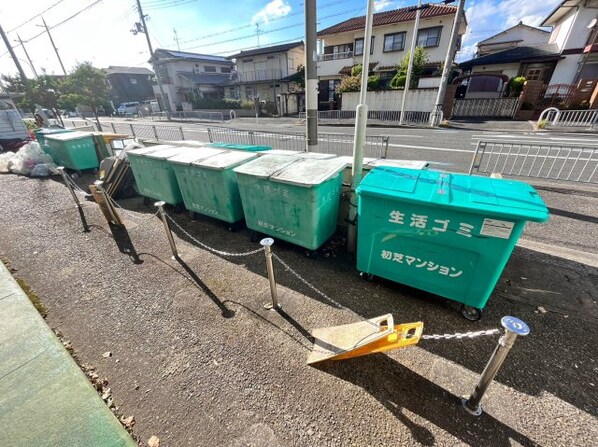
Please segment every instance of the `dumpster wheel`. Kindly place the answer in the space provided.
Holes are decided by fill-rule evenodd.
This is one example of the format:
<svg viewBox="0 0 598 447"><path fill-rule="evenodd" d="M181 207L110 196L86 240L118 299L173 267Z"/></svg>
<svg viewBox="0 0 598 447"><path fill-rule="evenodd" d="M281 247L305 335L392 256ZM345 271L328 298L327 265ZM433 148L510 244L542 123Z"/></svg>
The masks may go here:
<svg viewBox="0 0 598 447"><path fill-rule="evenodd" d="M463 317L471 321L479 321L482 315L482 311L481 309L466 305L467 304L462 304L460 310Z"/></svg>

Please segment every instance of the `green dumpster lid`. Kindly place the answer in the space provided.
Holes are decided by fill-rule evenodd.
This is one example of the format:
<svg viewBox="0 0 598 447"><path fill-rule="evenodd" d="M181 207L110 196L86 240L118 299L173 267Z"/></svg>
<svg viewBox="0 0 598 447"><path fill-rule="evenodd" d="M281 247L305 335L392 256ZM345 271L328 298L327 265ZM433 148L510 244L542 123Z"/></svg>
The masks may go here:
<svg viewBox="0 0 598 447"><path fill-rule="evenodd" d="M244 164L234 169L235 172L241 174L245 174L261 178L268 178L273 174L298 160L297 156L281 155L265 155L261 157Z"/></svg>
<svg viewBox="0 0 598 447"><path fill-rule="evenodd" d="M87 132L77 131L70 132L65 132L47 134L44 138L51 140L67 141L91 137L91 133Z"/></svg>
<svg viewBox="0 0 598 447"><path fill-rule="evenodd" d="M167 159L169 162L186 165L189 165L196 161L200 161L206 158L211 157L217 154L222 153L222 150L213 148L205 147L200 148L198 147L186 147L180 148L180 152L176 155Z"/></svg>
<svg viewBox="0 0 598 447"><path fill-rule="evenodd" d="M167 145L155 145L157 146L143 147L145 148L132 149L125 152L129 154L140 156L144 155L160 150L166 149L173 148L173 146Z"/></svg>
<svg viewBox="0 0 598 447"><path fill-rule="evenodd" d="M357 189L357 195L368 195L414 203L425 204L471 212L478 214L486 213L521 220L529 220L541 222L548 220L548 210L535 189L526 183L519 181L448 173L428 170L418 170L389 167L377 167L366 176Z"/></svg>
<svg viewBox="0 0 598 447"><path fill-rule="evenodd" d="M236 151L228 151L200 160L196 160L191 164L206 168L218 170L222 170L234 167L247 161L257 158L257 153Z"/></svg>
<svg viewBox="0 0 598 447"><path fill-rule="evenodd" d="M165 160L175 156L181 153L182 151L189 150L188 148L172 147L170 148L162 149L145 154L146 157L149 158L161 160Z"/></svg>
<svg viewBox="0 0 598 447"><path fill-rule="evenodd" d="M326 159L337 158L336 155L332 154L321 153L313 152L300 152L297 157L308 159Z"/></svg>
<svg viewBox="0 0 598 447"><path fill-rule="evenodd" d="M272 149L274 150L259 153L259 155L298 155L303 153L304 152L297 151L278 149Z"/></svg>
<svg viewBox="0 0 598 447"><path fill-rule="evenodd" d="M417 160L407 160L389 159L385 159L379 158L368 162L367 165L368 167L373 168L381 166L395 167L413 169L424 169L428 166L429 162L425 161Z"/></svg>
<svg viewBox="0 0 598 447"><path fill-rule="evenodd" d="M299 186L309 187L320 184L324 182L337 174L345 168L346 163L343 159L336 158L330 159L303 159L291 164L280 171L271 176L271 180L276 182L292 184Z"/></svg>

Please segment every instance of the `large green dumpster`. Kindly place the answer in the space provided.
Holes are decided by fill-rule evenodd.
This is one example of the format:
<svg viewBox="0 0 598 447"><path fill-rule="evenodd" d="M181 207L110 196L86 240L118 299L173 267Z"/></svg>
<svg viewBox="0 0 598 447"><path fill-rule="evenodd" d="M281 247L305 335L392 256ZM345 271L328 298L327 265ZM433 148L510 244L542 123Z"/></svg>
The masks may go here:
<svg viewBox="0 0 598 447"><path fill-rule="evenodd" d="M257 157L256 153L236 151L226 151L215 155L195 160L188 165L176 164L174 168L184 200L185 206L188 210L219 219L229 223L234 223L242 220L244 216L235 173L233 172L234 168Z"/></svg>
<svg viewBox="0 0 598 447"><path fill-rule="evenodd" d="M50 153L57 164L75 170L81 170L97 168L99 163L93 138L91 134L83 132L74 131L69 132L49 134L44 136L46 143L50 149Z"/></svg>
<svg viewBox="0 0 598 447"><path fill-rule="evenodd" d="M338 159L306 159L299 156L267 156L267 155L236 168L237 178L247 225L250 229L282 239L311 250L317 249L335 232L342 178L342 171L346 163Z"/></svg>
<svg viewBox="0 0 598 447"><path fill-rule="evenodd" d="M535 190L524 182L430 171L387 167L378 167L367 175L358 188L358 231L357 266L358 270L411 286L463 303L464 316L478 319L528 220L542 222L548 220L548 210Z"/></svg>
<svg viewBox="0 0 598 447"><path fill-rule="evenodd" d="M167 163L167 159L176 155L185 150L191 150L191 148L179 148L172 146L162 145L128 151L128 157L135 179L138 191L142 196L164 201L169 204L176 205L182 202L182 196L171 164Z"/></svg>
<svg viewBox="0 0 598 447"><path fill-rule="evenodd" d="M56 128L38 128L33 131L34 134L43 151L51 156L55 159L52 149L48 145L46 141L45 136L53 134L57 134L61 133L72 132L72 129Z"/></svg>
<svg viewBox="0 0 598 447"><path fill-rule="evenodd" d="M257 145L234 144L232 143L209 143L208 146L216 148L242 151L253 152L260 152L273 150L271 146Z"/></svg>

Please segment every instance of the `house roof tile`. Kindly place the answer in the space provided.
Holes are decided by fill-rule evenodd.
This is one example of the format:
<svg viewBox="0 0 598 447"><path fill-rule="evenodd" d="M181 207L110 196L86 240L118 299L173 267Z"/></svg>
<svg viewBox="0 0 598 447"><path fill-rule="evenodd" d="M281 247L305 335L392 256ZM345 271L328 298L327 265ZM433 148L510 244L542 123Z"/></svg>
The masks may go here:
<svg viewBox="0 0 598 447"><path fill-rule="evenodd" d="M545 44L536 46L523 46L511 48L486 55L463 62L459 64L460 68L468 69L474 66L481 65L490 65L497 64L518 62L535 60L536 61L546 61L561 58L558 48L556 44Z"/></svg>
<svg viewBox="0 0 598 447"><path fill-rule="evenodd" d="M288 51L289 50L304 45L304 41L296 41L296 42L266 47L257 48L252 50L242 51L239 53L232 55L226 57L229 59L246 57L264 54L268 54L272 53Z"/></svg>
<svg viewBox="0 0 598 447"><path fill-rule="evenodd" d="M392 24L402 22L415 21L416 11L415 7L407 7L394 10L377 13L373 15L373 27ZM365 26L365 16L361 16L346 20L330 27L324 29L318 32L318 36L321 36L359 30L363 30ZM438 16L455 14L458 7L446 5L434 4L427 8L422 10L420 18L424 19Z"/></svg>

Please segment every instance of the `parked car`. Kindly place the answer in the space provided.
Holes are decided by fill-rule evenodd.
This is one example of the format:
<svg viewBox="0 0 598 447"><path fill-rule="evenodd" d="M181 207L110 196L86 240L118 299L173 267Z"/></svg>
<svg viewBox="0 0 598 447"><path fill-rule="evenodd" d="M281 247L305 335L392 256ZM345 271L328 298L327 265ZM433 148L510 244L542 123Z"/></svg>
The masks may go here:
<svg viewBox="0 0 598 447"><path fill-rule="evenodd" d="M127 115L132 114L136 115L138 114L140 110L140 106L139 102L135 101L136 102L125 102L120 104L117 109L116 113L119 115Z"/></svg>

